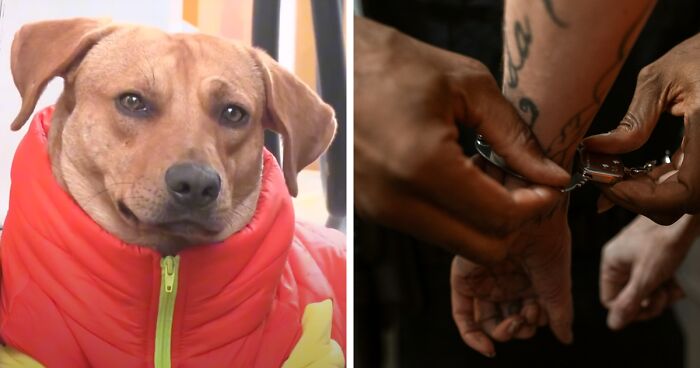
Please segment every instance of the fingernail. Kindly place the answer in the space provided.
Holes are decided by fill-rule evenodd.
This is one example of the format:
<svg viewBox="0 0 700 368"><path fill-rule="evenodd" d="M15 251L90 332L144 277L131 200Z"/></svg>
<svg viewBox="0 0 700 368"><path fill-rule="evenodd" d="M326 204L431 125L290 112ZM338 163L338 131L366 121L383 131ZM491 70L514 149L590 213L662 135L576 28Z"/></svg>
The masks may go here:
<svg viewBox="0 0 700 368"><path fill-rule="evenodd" d="M553 191L551 189L543 187L537 186L538 187L534 187L533 190L538 196L545 198L551 198L553 193Z"/></svg>
<svg viewBox="0 0 700 368"><path fill-rule="evenodd" d="M558 164L547 157L545 160L545 164L560 177L568 179L570 178L570 174Z"/></svg>
<svg viewBox="0 0 700 368"><path fill-rule="evenodd" d="M516 332L520 327L522 323L522 321L518 320L514 320L510 325L508 329L508 333L512 335L516 333Z"/></svg>
<svg viewBox="0 0 700 368"><path fill-rule="evenodd" d="M608 321L607 322L609 327L614 330L617 330L621 328L623 323L622 318L616 313L611 312L608 317Z"/></svg>

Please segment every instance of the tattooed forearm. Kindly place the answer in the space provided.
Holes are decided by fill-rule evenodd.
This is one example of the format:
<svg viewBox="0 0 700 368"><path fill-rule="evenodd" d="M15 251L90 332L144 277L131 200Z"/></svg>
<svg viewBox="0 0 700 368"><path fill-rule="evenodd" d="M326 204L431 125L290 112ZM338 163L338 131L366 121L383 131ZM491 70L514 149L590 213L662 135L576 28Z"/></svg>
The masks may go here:
<svg viewBox="0 0 700 368"><path fill-rule="evenodd" d="M537 105L529 97L523 97L519 99L518 106L521 111L529 115L529 120L526 121L531 129L535 124L539 115L539 109Z"/></svg>
<svg viewBox="0 0 700 368"><path fill-rule="evenodd" d="M533 40L529 20L526 16L522 22L518 21L514 22L513 29L513 34L518 54L518 64L515 63L507 42L505 42L505 47L506 53L505 57L508 70L508 80L507 85L503 88L516 88L519 83L518 73L524 68L530 52L530 46ZM529 116L528 123L530 127L534 126L539 115L539 108L531 98L524 96L519 98L518 102L518 106L521 111Z"/></svg>
<svg viewBox="0 0 700 368"><path fill-rule="evenodd" d="M650 2L650 6L643 12L642 16L636 19L624 33L619 44L615 61L608 66L597 80L592 91L591 102L577 111L574 115L570 117L562 127L558 135L550 144L545 151L548 156L554 161L560 164L570 161L579 142L586 132L590 124L601 105L616 76L619 69L624 62L629 51L633 47L634 36L653 7L653 2Z"/></svg>
<svg viewBox="0 0 700 368"><path fill-rule="evenodd" d="M555 12L553 6L552 0L543 0L544 5L550 18L558 27L563 28L567 28L569 24L565 22L558 17Z"/></svg>
<svg viewBox="0 0 700 368"><path fill-rule="evenodd" d="M532 42L532 34L530 28L529 19L525 16L523 23L517 20L514 24L514 36L518 54L518 63L515 62L506 41L505 45L508 73L508 81L507 83L510 88L514 88L518 86L518 73L524 66L529 55L530 45Z"/></svg>

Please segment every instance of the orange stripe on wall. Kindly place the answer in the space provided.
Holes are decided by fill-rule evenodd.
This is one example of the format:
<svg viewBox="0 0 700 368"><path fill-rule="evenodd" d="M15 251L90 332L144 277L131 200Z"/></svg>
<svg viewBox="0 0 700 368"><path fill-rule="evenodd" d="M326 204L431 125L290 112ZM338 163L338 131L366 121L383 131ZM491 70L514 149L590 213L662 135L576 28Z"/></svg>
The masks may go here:
<svg viewBox="0 0 700 368"><path fill-rule="evenodd" d="M316 49L310 0L297 0L296 25L297 23L295 62L295 74L314 90L316 90Z"/></svg>
<svg viewBox="0 0 700 368"><path fill-rule="evenodd" d="M194 26L198 26L198 18L199 0L183 0L183 19Z"/></svg>

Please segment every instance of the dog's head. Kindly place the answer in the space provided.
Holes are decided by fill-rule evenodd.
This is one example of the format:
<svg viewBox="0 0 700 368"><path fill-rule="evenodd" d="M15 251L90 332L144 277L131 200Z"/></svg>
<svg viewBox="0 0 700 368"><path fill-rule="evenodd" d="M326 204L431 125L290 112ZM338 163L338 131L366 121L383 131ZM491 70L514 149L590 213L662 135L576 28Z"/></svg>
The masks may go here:
<svg viewBox="0 0 700 368"><path fill-rule="evenodd" d="M283 140L283 169L289 192L296 196L296 173L319 157L331 141L335 130L333 112L314 92L261 51L216 37L199 34L169 34L146 27L119 25L93 19L72 19L27 24L16 34L12 47L12 74L22 99L22 107L11 128L17 130L28 120L42 91L54 76L64 77L64 91L57 104L49 135L49 151L55 176L86 213L106 229L127 242L156 247L165 252L172 252L185 245L221 240L244 226L254 214L260 187L264 128L279 132Z"/></svg>

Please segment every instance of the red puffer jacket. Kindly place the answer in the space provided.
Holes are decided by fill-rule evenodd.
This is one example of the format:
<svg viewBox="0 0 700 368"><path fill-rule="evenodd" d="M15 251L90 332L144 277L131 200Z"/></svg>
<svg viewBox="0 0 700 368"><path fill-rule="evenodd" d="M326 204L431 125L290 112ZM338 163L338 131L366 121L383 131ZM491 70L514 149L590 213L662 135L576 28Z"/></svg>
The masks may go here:
<svg viewBox="0 0 700 368"><path fill-rule="evenodd" d="M0 314L0 336L8 346L48 367L280 367L301 364L289 362L339 361L345 346L345 241L342 233L295 222L292 204L279 168L271 154L265 152L262 188L255 215L246 227L221 243L192 247L173 257L163 257L153 250L124 243L101 228L54 181L47 153L47 133L53 109L48 107L35 117L28 133L18 148L13 162L10 207L1 241L2 279ZM321 337L305 336L307 327L313 325ZM328 313L310 312L309 305L325 307Z"/></svg>

